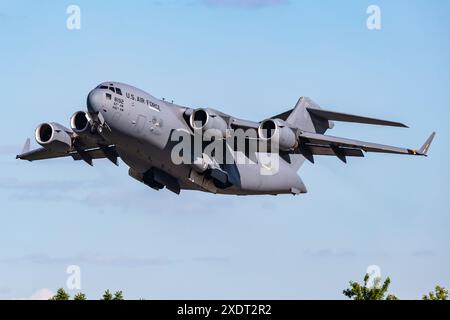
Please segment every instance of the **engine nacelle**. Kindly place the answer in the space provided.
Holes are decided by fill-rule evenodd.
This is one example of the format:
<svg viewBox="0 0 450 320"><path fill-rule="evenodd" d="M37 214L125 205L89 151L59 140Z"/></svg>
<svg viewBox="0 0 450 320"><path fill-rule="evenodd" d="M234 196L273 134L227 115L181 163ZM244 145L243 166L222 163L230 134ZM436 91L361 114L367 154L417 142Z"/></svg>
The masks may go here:
<svg viewBox="0 0 450 320"><path fill-rule="evenodd" d="M284 121L280 119L269 119L263 121L258 128L258 132L259 138L265 141L273 141L274 143L278 143L279 150L287 151L297 147L298 144L296 135L292 129L288 127Z"/></svg>
<svg viewBox="0 0 450 320"><path fill-rule="evenodd" d="M72 147L72 137L63 126L57 123L44 123L40 125L36 128L35 135L36 142L47 149L59 152L64 152L69 151Z"/></svg>
<svg viewBox="0 0 450 320"><path fill-rule="evenodd" d="M195 130L200 130L205 131L214 129L219 131L224 138L227 133L228 126L225 120L220 116L215 113L212 110L200 108L195 110L194 110L190 117L190 123L191 127Z"/></svg>
<svg viewBox="0 0 450 320"><path fill-rule="evenodd" d="M75 133L80 134L87 133L91 133L91 125L89 121L89 119L86 113L87 112L79 111L75 113L74 113L71 118L70 120L71 128Z"/></svg>
<svg viewBox="0 0 450 320"><path fill-rule="evenodd" d="M78 111L72 116L70 120L71 128L74 132L78 136L86 143L91 144L106 144L103 138L98 133L100 128L93 124L88 114L82 111Z"/></svg>

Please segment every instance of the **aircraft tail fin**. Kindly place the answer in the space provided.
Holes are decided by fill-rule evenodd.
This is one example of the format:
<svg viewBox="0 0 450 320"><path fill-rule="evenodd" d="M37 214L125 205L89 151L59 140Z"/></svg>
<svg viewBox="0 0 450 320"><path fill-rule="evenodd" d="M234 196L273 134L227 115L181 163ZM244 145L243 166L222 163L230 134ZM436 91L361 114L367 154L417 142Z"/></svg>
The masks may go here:
<svg viewBox="0 0 450 320"><path fill-rule="evenodd" d="M322 134L326 132L326 130L332 128L334 125L334 123L328 119L318 116L313 111L321 111L320 106L311 99L307 97L301 97L298 101L294 109L290 110L285 120L288 124L306 131L318 133Z"/></svg>
<svg viewBox="0 0 450 320"><path fill-rule="evenodd" d="M307 97L300 97L294 108L271 118L283 119L287 123L293 127L296 127L306 131L324 134L326 130L331 128L335 125L332 121L315 116L314 114L309 111L314 110L320 110L320 106L311 99ZM288 162L293 170L297 171L302 165L305 160L304 156L300 154L290 154L285 157L289 157Z"/></svg>

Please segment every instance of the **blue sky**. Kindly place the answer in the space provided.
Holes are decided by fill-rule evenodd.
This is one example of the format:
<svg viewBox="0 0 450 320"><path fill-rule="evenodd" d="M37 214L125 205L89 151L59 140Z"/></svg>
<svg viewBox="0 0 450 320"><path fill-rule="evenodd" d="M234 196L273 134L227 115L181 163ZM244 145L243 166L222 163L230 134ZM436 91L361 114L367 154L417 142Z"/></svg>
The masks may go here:
<svg viewBox="0 0 450 320"><path fill-rule="evenodd" d="M127 298L315 298L340 299L349 280L360 280L369 265L379 265L383 276L392 276L392 292L403 298L418 298L439 283L450 288L449 142L450 60L450 3L443 1L278 1L246 0L220 1L185 0L179 1L0 1L0 35L2 42L0 85L3 101L3 121L0 127L0 199L2 204L0 230L0 298L26 298L44 287L54 291L67 283L66 266L80 265L82 291L94 299L106 288L123 290ZM73 112L84 109L88 90L106 79L125 82L184 105L217 107L240 118L260 120L292 107L300 95L311 97L324 108L406 122L411 129L386 128L338 123L330 134L408 147L419 147L433 130L438 132L428 158L419 158L371 154L364 159L350 159L346 166L335 158L318 158L315 165L307 163L298 171L310 193L300 196L227 197L184 191L179 197L165 191L156 192L129 178L123 162L118 169L106 160L97 160L93 168L70 159L28 163L13 159L27 137L32 137L35 127L43 121L57 121L67 126ZM366 27L366 8L373 3L381 7L383 29L370 32ZM81 30L68 31L66 8L71 3L81 7Z"/></svg>

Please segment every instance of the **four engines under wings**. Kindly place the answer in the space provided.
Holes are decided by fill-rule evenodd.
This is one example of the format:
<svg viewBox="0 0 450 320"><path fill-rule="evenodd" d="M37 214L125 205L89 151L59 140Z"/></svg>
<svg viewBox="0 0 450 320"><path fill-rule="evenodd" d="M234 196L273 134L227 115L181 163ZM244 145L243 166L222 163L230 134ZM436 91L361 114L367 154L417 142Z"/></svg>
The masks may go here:
<svg viewBox="0 0 450 320"><path fill-rule="evenodd" d="M236 137L236 129L243 129L245 141L257 141L258 147L251 152L246 152L246 147L235 151L244 151L247 158L251 158L251 153L279 153L280 158L285 160L288 168L285 174L294 174L299 167L291 166L291 155L300 154L313 163L315 155L333 155L345 162L347 156L363 156L363 152L377 152L416 155L426 155L434 136L434 132L420 149L407 149L324 135L326 128L331 128L331 120L395 126L405 126L400 123L322 110L308 99L300 98L295 108L277 117L267 119L258 123L235 118L210 108L191 109L178 106L193 134L201 133L204 137L200 155L193 155L194 161L191 165L197 175L194 179L208 179L214 182L215 187L223 189L239 184L239 172L235 169L233 175L226 163L218 162L214 155L204 154L204 147L210 142L219 139L227 142L229 137ZM102 132L104 127L110 129L100 112L89 112L77 111L70 119L71 130L55 122L42 123L35 129L35 139L43 148L30 151L28 141L24 152L16 158L32 161L36 160L70 156L77 160L83 160L92 165L93 158L107 158L116 164L118 156L114 146L106 140ZM142 177L135 175L147 184L158 189L162 185L179 194L179 186L176 177L152 166ZM252 129L253 135L247 137L248 129ZM260 146L261 142L267 143L261 150Z"/></svg>

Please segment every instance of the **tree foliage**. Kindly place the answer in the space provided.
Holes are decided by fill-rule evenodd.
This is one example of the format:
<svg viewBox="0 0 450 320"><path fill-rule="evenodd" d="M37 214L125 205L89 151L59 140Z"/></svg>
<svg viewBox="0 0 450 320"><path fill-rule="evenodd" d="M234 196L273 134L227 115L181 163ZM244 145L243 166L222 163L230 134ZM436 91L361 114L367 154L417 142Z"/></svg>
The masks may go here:
<svg viewBox="0 0 450 320"><path fill-rule="evenodd" d="M114 294L113 300L124 300L122 291L116 291Z"/></svg>
<svg viewBox="0 0 450 320"><path fill-rule="evenodd" d="M101 300L113 300L113 296L108 288L103 295Z"/></svg>
<svg viewBox="0 0 450 320"><path fill-rule="evenodd" d="M117 291L112 294L109 289L107 290L106 290L102 296L101 300L124 300L123 293L121 290ZM57 293L49 300L68 300L70 299L70 295L62 288L61 288L57 290ZM73 297L73 300L87 300L87 296L84 293L80 292Z"/></svg>
<svg viewBox="0 0 450 320"><path fill-rule="evenodd" d="M399 300L396 296L391 294L387 294L389 287L391 281L389 277L381 284L381 278L375 278L373 286L368 286L369 274L366 274L364 278L363 286L357 282L350 281L350 287L344 290L343 294L349 298L355 300Z"/></svg>
<svg viewBox="0 0 450 320"><path fill-rule="evenodd" d="M435 291L430 292L426 295L423 295L422 300L447 300L448 298L448 290L445 289L445 288L438 285L435 287Z"/></svg>
<svg viewBox="0 0 450 320"><path fill-rule="evenodd" d="M124 300L123 294L121 290L114 292L114 294L111 293L109 289L108 290L107 289L103 295L102 300Z"/></svg>
<svg viewBox="0 0 450 320"><path fill-rule="evenodd" d="M75 295L73 300L87 300L87 298L85 294L80 292L81 293L78 293Z"/></svg>
<svg viewBox="0 0 450 320"><path fill-rule="evenodd" d="M57 291L57 293L50 299L53 300L69 300L70 297L68 293L67 294L63 288L59 288Z"/></svg>
<svg viewBox="0 0 450 320"><path fill-rule="evenodd" d="M353 300L399 300L394 294L388 294L388 291L391 281L388 276L382 284L381 278L376 278L372 286L369 285L370 276L366 274L363 280L363 284L356 282L350 281L350 287L344 290L343 289L343 294L347 297ZM448 300L448 296L449 292L444 287L437 285L434 291L429 292L428 294L423 295L422 300ZM124 300L123 292L120 290L113 293L108 289L103 294L101 300ZM70 296L63 288L59 288L54 296L49 300L70 300ZM73 300L87 300L87 296L84 293L80 292L74 295Z"/></svg>

